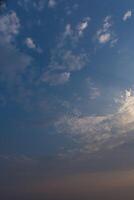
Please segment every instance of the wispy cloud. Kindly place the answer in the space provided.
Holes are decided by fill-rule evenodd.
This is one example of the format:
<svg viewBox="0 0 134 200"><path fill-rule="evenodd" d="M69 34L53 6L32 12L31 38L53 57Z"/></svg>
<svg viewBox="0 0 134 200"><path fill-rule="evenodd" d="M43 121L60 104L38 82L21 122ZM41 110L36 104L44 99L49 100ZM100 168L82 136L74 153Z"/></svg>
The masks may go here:
<svg viewBox="0 0 134 200"><path fill-rule="evenodd" d="M101 91L100 90L90 78L89 77L86 81L89 87L89 98L90 100L94 100L101 96Z"/></svg>
<svg viewBox="0 0 134 200"><path fill-rule="evenodd" d="M66 83L69 79L72 72L78 71L83 69L85 67L88 60L87 55L86 53L81 53L77 54L74 52L70 50L59 49L59 48L54 51L52 56L51 59L50 63L48 67L48 71L43 73L41 76L41 80L42 80L51 84L51 85L58 85L62 83L62 84ZM45 80L44 78L45 76ZM57 84L56 83L57 80Z"/></svg>
<svg viewBox="0 0 134 200"><path fill-rule="evenodd" d="M70 72L74 71L78 71L84 68L86 63L88 59L86 53L80 53L78 54L70 50L65 50L61 49L63 50L59 50L58 54L54 55L53 59L52 57L52 62L50 63L49 68L52 70L66 70ZM56 59L57 56L57 61Z"/></svg>
<svg viewBox="0 0 134 200"><path fill-rule="evenodd" d="M46 82L50 84L51 85L61 85L65 83L69 80L70 76L70 72L56 73L57 72L52 73L48 72L47 73L43 73L45 74L41 77L41 81L44 82Z"/></svg>
<svg viewBox="0 0 134 200"><path fill-rule="evenodd" d="M71 39L75 41L80 41L78 40L82 37L80 36L83 36L84 32L88 27L91 20L91 18L89 17L85 17L84 19L79 22L78 23L76 26L72 26L72 25L68 23L65 28L64 37L70 36L70 40Z"/></svg>
<svg viewBox="0 0 134 200"><path fill-rule="evenodd" d="M110 16L106 16L103 23L102 28L98 30L96 35L97 39L100 44L104 44L110 42L112 46L117 42L117 38L116 38L114 33L112 29L113 24L112 19L112 17Z"/></svg>
<svg viewBox="0 0 134 200"><path fill-rule="evenodd" d="M71 76L71 73L77 71L81 70L85 67L89 60L89 58L88 54L83 51L78 51L79 41L84 32L84 31L88 26L90 20L89 16L82 21L77 24L77 26L73 27L69 23L65 25L65 30L61 33L58 41L56 46L52 52L51 51L51 56L49 64L46 71L41 75L41 80L45 82L47 82L51 85L56 85L63 84L67 82ZM59 77L58 75L59 72ZM56 83L57 80L57 84Z"/></svg>
<svg viewBox="0 0 134 200"><path fill-rule="evenodd" d="M56 0L49 0L48 3L48 7L53 8L57 5L57 4Z"/></svg>
<svg viewBox="0 0 134 200"><path fill-rule="evenodd" d="M3 37L6 42L11 42L11 40L13 40L15 36L19 33L20 27L20 21L17 15L14 11L11 12L5 15L0 16L0 36Z"/></svg>
<svg viewBox="0 0 134 200"><path fill-rule="evenodd" d="M124 14L123 19L123 21L126 21L132 17L132 12L133 11L129 10Z"/></svg>
<svg viewBox="0 0 134 200"><path fill-rule="evenodd" d="M82 116L84 117L77 116L73 117L69 116L62 117L56 124L57 129L63 134L64 133L71 137L79 146L77 150L78 152L89 153L97 152L104 149L112 149L123 144L127 141L131 141L133 137L132 132L134 129L134 110L133 112L134 104L134 96L132 92L133 91L126 91L125 96L121 97L120 104L121 104L118 109L114 114L109 114L101 116Z"/></svg>
<svg viewBox="0 0 134 200"><path fill-rule="evenodd" d="M0 63L1 67L0 71L1 73L1 80L9 81L14 80L15 76L21 72L29 65L31 61L31 57L21 52L16 48L15 43L16 36L19 34L20 28L21 26L20 21L17 15L13 10L12 12L11 12L0 17L0 52L1 56Z"/></svg>
<svg viewBox="0 0 134 200"><path fill-rule="evenodd" d="M13 11L0 16L0 56L1 54L0 64L1 68L0 69L0 83L3 84L4 89L6 92L6 94L10 94L11 99L16 94L12 92L16 89L14 88L22 87L21 76L25 71L27 67L31 64L32 58L32 57L25 53L20 50L16 45L16 38L20 32L21 24L20 25L20 20L15 11ZM2 99L5 99L5 94L3 94Z"/></svg>

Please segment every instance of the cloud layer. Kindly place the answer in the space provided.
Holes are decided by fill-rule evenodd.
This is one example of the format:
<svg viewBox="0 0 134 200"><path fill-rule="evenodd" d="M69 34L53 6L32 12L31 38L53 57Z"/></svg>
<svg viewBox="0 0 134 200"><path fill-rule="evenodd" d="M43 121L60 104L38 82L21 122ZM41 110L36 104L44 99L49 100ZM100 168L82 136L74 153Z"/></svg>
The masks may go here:
<svg viewBox="0 0 134 200"><path fill-rule="evenodd" d="M119 146L132 139L133 137L132 131L134 130L134 110L133 112L134 104L134 97L132 93L127 91L126 90L126 95L122 98L121 104L116 113L102 116L90 116L76 117L66 116L59 120L56 124L56 126L60 133L65 134L70 137L76 142L79 146L77 150L78 152L89 153L97 152L101 150L108 149L112 149Z"/></svg>

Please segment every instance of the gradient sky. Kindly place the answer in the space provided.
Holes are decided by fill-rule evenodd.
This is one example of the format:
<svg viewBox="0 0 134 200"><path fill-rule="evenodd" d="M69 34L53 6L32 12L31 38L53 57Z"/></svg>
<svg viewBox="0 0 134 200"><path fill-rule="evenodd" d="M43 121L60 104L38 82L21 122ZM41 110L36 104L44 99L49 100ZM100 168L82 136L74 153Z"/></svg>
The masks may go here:
<svg viewBox="0 0 134 200"><path fill-rule="evenodd" d="M1 3L0 14L0 199L5 200L87 200L91 199L96 200L100 199L119 200L134 199L134 104L134 8L134 0L32 0L8 0Z"/></svg>

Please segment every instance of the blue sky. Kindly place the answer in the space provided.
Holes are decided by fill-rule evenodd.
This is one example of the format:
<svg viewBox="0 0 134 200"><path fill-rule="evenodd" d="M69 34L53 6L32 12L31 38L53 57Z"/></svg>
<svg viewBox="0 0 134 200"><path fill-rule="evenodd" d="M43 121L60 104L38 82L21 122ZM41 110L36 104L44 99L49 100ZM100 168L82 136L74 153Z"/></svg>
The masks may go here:
<svg viewBox="0 0 134 200"><path fill-rule="evenodd" d="M74 190L82 186L76 184L76 180L84 181L85 186L93 183L84 178L86 173L89 178L103 181L104 183L104 188L100 188L106 192L99 194L105 199L116 178L111 178L112 174L120 180L110 198L115 197L118 186L127 188L125 192L124 197L129 194L134 195L131 190L132 183L130 179L133 173L134 161L133 157L134 129L134 69L133 65L134 61L134 27L134 4L133 0L119 0L115 1L109 0L82 0L22 0L10 1L6 0L2 5L0 12L0 132L0 173L2 177L3 186L0 193L4 199L15 199L16 194L20 199L42 199L42 198L53 199L66 199L65 189L69 192L69 200L77 193L72 193L72 187L68 187L70 181L75 184ZM91 195L93 199L98 198L93 191L82 190L80 196L85 192L85 199ZM63 185L63 193L56 193L53 184L57 184L57 191L61 191L61 185ZM24 186L27 182L32 186L27 189ZM94 186L98 192L100 186L98 181L98 185ZM14 187L18 187L18 193L14 192ZM105 184L108 180L109 184L108 189ZM120 174L123 169L123 178ZM10 178L8 183L7 173ZM68 175L71 178L63 178ZM35 188L36 194L33 198ZM47 187L48 191L42 188ZM5 196L9 192L9 197ZM109 177L107 181L107 172ZM127 177L130 181L126 181Z"/></svg>

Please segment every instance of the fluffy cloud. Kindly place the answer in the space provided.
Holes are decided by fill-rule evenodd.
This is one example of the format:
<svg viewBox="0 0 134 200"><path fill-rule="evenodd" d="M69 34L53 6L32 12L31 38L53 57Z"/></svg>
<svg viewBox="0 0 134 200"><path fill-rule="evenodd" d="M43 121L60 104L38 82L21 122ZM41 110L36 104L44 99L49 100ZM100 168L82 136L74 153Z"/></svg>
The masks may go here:
<svg viewBox="0 0 134 200"><path fill-rule="evenodd" d="M115 46L113 45L118 41L116 37L115 36L114 32L112 30L112 28L111 30L113 23L112 25L112 20L111 16L107 16L104 20L102 27L102 28L97 31L97 39L100 44L104 44L110 42L111 46Z"/></svg>
<svg viewBox="0 0 134 200"><path fill-rule="evenodd" d="M91 153L99 151L105 149L111 149L123 144L127 141L132 141L130 140L134 139L132 132L134 129L134 96L131 91L126 91L126 92L125 96L121 97L120 105L118 109L114 114L110 114L101 116L90 116L76 117L66 116L59 120L56 124L56 126L59 132L62 133L66 134L72 138L75 142L75 143L79 144L79 149L77 150L86 153Z"/></svg>
<svg viewBox="0 0 134 200"><path fill-rule="evenodd" d="M104 34L103 34L99 36L99 42L102 43L108 43L106 42L110 41L111 37L111 34L110 33L106 33Z"/></svg>
<svg viewBox="0 0 134 200"><path fill-rule="evenodd" d="M132 12L133 11L129 10L124 14L123 19L123 21L127 21L128 19L132 17Z"/></svg>
<svg viewBox="0 0 134 200"><path fill-rule="evenodd" d="M26 37L25 44L26 44L28 48L33 49L37 48L36 47L36 46L33 40L31 39L33 38L28 37L27 39Z"/></svg>
<svg viewBox="0 0 134 200"><path fill-rule="evenodd" d="M19 33L20 25L20 21L16 13L14 11L10 13L5 15L0 16L0 36L3 37L6 42L12 42L10 41L14 39L14 35L15 36Z"/></svg>

